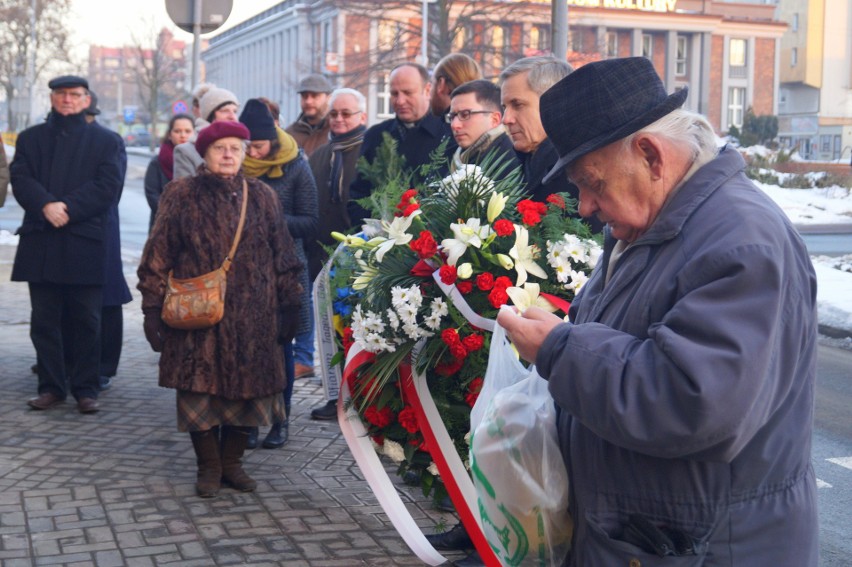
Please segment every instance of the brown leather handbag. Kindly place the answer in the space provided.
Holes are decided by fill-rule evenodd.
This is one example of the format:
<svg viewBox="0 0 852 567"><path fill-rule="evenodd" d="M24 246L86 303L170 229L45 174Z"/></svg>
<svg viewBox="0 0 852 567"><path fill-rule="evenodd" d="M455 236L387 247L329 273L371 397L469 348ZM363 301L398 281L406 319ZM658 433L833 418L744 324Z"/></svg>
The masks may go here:
<svg viewBox="0 0 852 567"><path fill-rule="evenodd" d="M166 292L161 316L164 322L170 327L183 330L193 330L209 328L217 324L223 318L226 292L227 276L233 258L239 244L245 221L248 195L247 184L244 179L242 204L238 228L231 249L220 267L215 270L197 277L181 279L173 278L173 270L169 273Z"/></svg>

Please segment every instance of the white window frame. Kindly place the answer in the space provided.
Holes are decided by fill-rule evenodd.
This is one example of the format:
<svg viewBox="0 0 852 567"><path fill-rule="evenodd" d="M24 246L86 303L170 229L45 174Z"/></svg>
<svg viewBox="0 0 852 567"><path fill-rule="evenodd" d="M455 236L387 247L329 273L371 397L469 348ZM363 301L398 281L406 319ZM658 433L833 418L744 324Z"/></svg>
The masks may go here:
<svg viewBox="0 0 852 567"><path fill-rule="evenodd" d="M682 77L687 75L689 51L688 37L679 34L676 39L676 54L675 75Z"/></svg>
<svg viewBox="0 0 852 567"><path fill-rule="evenodd" d="M745 113L746 101L746 87L730 87L728 91L728 126L735 126L738 128L742 128Z"/></svg>
<svg viewBox="0 0 852 567"><path fill-rule="evenodd" d="M642 56L652 60L653 57L653 50L654 38L652 34L642 34Z"/></svg>

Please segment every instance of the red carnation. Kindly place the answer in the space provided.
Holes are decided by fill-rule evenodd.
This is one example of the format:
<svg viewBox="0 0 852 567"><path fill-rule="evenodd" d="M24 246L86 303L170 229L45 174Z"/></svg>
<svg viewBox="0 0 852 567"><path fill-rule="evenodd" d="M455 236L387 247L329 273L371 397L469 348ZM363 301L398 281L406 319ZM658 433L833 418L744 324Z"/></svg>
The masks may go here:
<svg viewBox="0 0 852 567"><path fill-rule="evenodd" d="M521 213L529 212L533 212L541 215L547 213L547 209L546 204L526 199L520 201L517 205L517 210Z"/></svg>
<svg viewBox="0 0 852 567"><path fill-rule="evenodd" d="M494 230L499 237L503 237L511 235L514 231L514 226L511 221L505 219L501 219L494 222L493 226Z"/></svg>
<svg viewBox="0 0 852 567"><path fill-rule="evenodd" d="M412 203L408 205L407 205L403 211L402 216L407 217L414 213L415 211L419 209L420 205L417 203Z"/></svg>
<svg viewBox="0 0 852 567"><path fill-rule="evenodd" d="M476 277L476 284L479 290L483 291L487 291L491 289L494 285L494 275L488 272L484 272Z"/></svg>
<svg viewBox="0 0 852 567"><path fill-rule="evenodd" d="M457 343L449 346L449 350L451 355L457 360L463 360L467 357L468 351L462 343Z"/></svg>
<svg viewBox="0 0 852 567"><path fill-rule="evenodd" d="M411 406L407 406L398 413L397 420L401 426L406 429L410 433L415 433L419 431L419 426L415 411Z"/></svg>
<svg viewBox="0 0 852 567"><path fill-rule="evenodd" d="M528 226L532 226L536 225L541 222L541 215L534 211L529 210L522 212L522 223Z"/></svg>
<svg viewBox="0 0 852 567"><path fill-rule="evenodd" d="M413 188L405 191L402 195L400 199L400 203L408 204L414 199L416 199L417 194L417 190Z"/></svg>
<svg viewBox="0 0 852 567"><path fill-rule="evenodd" d="M472 291L473 287L473 283L469 281L461 281L456 283L457 288L463 295L467 295Z"/></svg>
<svg viewBox="0 0 852 567"><path fill-rule="evenodd" d="M449 346L456 344L461 344L461 340L456 329L452 328L446 328L441 333L441 338L444 343Z"/></svg>
<svg viewBox="0 0 852 567"><path fill-rule="evenodd" d="M474 352L482 348L484 343L484 336L477 334L472 334L462 339L462 343L468 352Z"/></svg>
<svg viewBox="0 0 852 567"><path fill-rule="evenodd" d="M353 332L352 328L347 326L343 331L342 341L344 350L344 355L347 355L350 348L354 342L353 337Z"/></svg>
<svg viewBox="0 0 852 567"><path fill-rule="evenodd" d="M457 278L457 272L456 267L446 264L440 267L439 273L441 281L446 285L450 285L456 282Z"/></svg>
<svg viewBox="0 0 852 567"><path fill-rule="evenodd" d="M390 407L386 406L379 410L375 405L370 405L364 412L365 419L371 424L377 427L382 428L386 427L394 421L394 415Z"/></svg>
<svg viewBox="0 0 852 567"><path fill-rule="evenodd" d="M473 379L470 383L468 387L468 393L465 394L465 402L471 407L473 407L481 391L484 381L482 377L478 377Z"/></svg>
<svg viewBox="0 0 852 567"><path fill-rule="evenodd" d="M435 369L437 374L442 376L447 377L451 376L455 374L460 370L463 365L463 361L455 359L448 363L440 363L436 365Z"/></svg>
<svg viewBox="0 0 852 567"><path fill-rule="evenodd" d="M514 285L511 279L506 276L501 276L496 279L494 284L494 288L500 288L504 290L509 287L511 287Z"/></svg>
<svg viewBox="0 0 852 567"><path fill-rule="evenodd" d="M509 298L506 292L506 288L498 287L495 286L489 293L488 298L489 303L495 308L499 308L503 305L507 303Z"/></svg>
<svg viewBox="0 0 852 567"><path fill-rule="evenodd" d="M438 249L437 244L431 232L427 230L421 231L421 232L419 237L410 243L410 248L417 253L419 258L424 259L432 257L436 254Z"/></svg>
<svg viewBox="0 0 852 567"><path fill-rule="evenodd" d="M557 194L551 194L546 197L546 202L552 204L561 209L566 209L566 204L562 196Z"/></svg>

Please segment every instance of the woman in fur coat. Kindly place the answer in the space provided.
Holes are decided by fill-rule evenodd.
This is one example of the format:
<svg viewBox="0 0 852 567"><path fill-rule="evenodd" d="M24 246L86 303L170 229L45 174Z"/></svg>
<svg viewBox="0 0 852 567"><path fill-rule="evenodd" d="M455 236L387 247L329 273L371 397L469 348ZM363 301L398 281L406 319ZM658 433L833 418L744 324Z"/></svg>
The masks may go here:
<svg viewBox="0 0 852 567"><path fill-rule="evenodd" d="M198 463L197 493L204 498L217 494L221 482L243 491L254 490L256 483L242 470L241 461L251 428L285 419L281 394L286 382L280 347L294 337L302 291L299 281L302 268L275 193L260 181L244 178L240 171L249 132L238 122L216 122L201 131L194 145L206 161L197 175L172 182L160 200L157 216L146 244L138 271L146 338L156 352L161 352L159 385L176 389L178 430L190 432ZM176 279L200 276L219 267L230 250L239 222L244 182L249 189L245 225L227 277L224 319L210 328L187 331L167 327L160 317L170 271Z"/></svg>
<svg viewBox="0 0 852 567"><path fill-rule="evenodd" d="M260 179L276 192L291 235L295 241L298 256L305 266L301 281L304 291L295 344L290 343L284 344L284 355L287 384L283 394L288 418L279 422L275 422L261 445L268 449L279 448L287 442L293 384L297 373L300 344L310 345L309 353L301 353L313 359L313 333L309 294L310 288L304 243L315 238L318 222L318 212L316 184L308 163L299 149L294 138L275 125L273 118L266 104L257 99L249 99L245 105L239 119L249 130L251 139L243 166L245 177ZM249 442L250 449L257 445L257 431L254 430Z"/></svg>

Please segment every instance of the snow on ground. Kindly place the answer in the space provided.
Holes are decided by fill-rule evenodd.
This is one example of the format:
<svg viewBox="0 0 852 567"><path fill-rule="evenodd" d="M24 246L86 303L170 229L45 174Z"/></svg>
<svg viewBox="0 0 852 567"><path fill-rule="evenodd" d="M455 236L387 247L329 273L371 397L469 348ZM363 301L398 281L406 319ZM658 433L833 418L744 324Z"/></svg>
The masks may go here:
<svg viewBox="0 0 852 567"><path fill-rule="evenodd" d="M843 187L833 186L824 188L802 189L790 189L754 182L783 209L793 223L797 225L822 224L852 224L852 190Z"/></svg>

